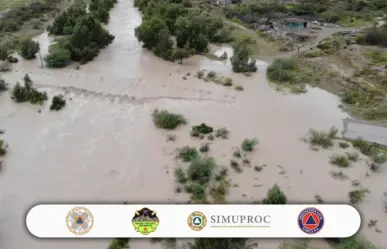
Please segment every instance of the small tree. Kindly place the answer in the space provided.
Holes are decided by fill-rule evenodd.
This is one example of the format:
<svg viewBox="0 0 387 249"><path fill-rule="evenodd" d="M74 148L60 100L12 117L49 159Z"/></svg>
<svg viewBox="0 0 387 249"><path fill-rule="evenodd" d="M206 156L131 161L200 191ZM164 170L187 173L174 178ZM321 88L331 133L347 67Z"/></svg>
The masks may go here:
<svg viewBox="0 0 387 249"><path fill-rule="evenodd" d="M33 59L34 59L37 52L39 52L40 48L40 47L39 43L34 41L31 39L27 39L23 41L22 41L18 52L23 58L28 60Z"/></svg>
<svg viewBox="0 0 387 249"><path fill-rule="evenodd" d="M0 60L4 61L7 60L8 57L10 53L9 52L7 48L3 45L1 45L0 48Z"/></svg>
<svg viewBox="0 0 387 249"><path fill-rule="evenodd" d="M173 56L174 59L179 60L180 60L179 64L182 64L183 59L185 59L189 57L190 53L187 49L183 48L181 48L177 47L174 51Z"/></svg>
<svg viewBox="0 0 387 249"><path fill-rule="evenodd" d="M52 102L50 108L50 110L53 110L58 111L63 108L66 104L66 101L62 95L57 95L53 97Z"/></svg>
<svg viewBox="0 0 387 249"><path fill-rule="evenodd" d="M264 204L286 204L287 202L287 198L285 195L277 185L275 185L268 191L267 195L267 199L266 197L262 202Z"/></svg>

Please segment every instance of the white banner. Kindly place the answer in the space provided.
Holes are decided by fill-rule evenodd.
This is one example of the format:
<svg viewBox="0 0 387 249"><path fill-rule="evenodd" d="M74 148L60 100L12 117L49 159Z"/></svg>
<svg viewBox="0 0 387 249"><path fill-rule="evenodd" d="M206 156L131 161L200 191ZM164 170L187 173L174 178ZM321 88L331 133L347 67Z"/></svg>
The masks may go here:
<svg viewBox="0 0 387 249"><path fill-rule="evenodd" d="M202 237L218 238L222 237L233 238L308 238L312 237L325 238L341 238L353 236L360 228L361 220L359 212L351 206L347 205L146 205L100 205L77 204L73 205L37 205L30 210L26 217L26 223L29 231L35 236L41 238L169 238L198 238Z"/></svg>

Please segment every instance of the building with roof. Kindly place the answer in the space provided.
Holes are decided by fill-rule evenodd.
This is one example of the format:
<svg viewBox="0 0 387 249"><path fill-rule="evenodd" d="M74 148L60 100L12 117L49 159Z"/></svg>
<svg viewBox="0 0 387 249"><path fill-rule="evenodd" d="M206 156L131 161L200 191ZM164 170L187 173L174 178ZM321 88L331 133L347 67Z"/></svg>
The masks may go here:
<svg viewBox="0 0 387 249"><path fill-rule="evenodd" d="M308 24L308 22L304 20L296 18L286 18L288 19L284 19L283 22L286 27L294 29L302 29L307 28Z"/></svg>

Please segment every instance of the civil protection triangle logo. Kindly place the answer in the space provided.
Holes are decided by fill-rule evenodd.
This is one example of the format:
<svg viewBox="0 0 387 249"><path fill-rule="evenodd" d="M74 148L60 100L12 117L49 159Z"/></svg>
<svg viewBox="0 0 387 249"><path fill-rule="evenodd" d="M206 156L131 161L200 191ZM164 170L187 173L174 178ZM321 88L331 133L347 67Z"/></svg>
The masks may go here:
<svg viewBox="0 0 387 249"><path fill-rule="evenodd" d="M188 218L187 221L188 225L192 230L197 231L201 231L205 227L207 223L207 219L205 215L202 212L196 211L192 213L191 213Z"/></svg>
<svg viewBox="0 0 387 249"><path fill-rule="evenodd" d="M133 218L132 219L132 223L136 231L144 235L147 235L155 231L156 231L160 221L155 211L153 211L147 208L143 208L140 210L135 212L135 214Z"/></svg>
<svg viewBox="0 0 387 249"><path fill-rule="evenodd" d="M315 208L312 207L302 210L298 217L298 224L300 228L304 233L311 234L315 234L317 233L323 228L324 224L324 217L322 213L322 212Z"/></svg>

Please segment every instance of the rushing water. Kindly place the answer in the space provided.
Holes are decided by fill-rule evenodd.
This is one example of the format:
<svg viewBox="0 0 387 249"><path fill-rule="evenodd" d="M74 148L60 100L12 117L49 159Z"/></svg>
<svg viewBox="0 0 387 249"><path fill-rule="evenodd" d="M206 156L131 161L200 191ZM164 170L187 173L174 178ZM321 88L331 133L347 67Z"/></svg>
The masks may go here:
<svg viewBox="0 0 387 249"><path fill-rule="evenodd" d="M4 74L3 78L11 84L21 81L24 73L28 72L36 86L50 94L64 93L69 103L60 112L49 112L47 103L44 107L13 103L8 93L0 95L0 128L7 131L2 136L10 145L0 177L0 249L67 249L73 247L83 249L105 249L109 242L104 240L39 240L29 235L25 228L24 216L29 207L37 203L58 202L118 202L124 200L132 202L183 202L187 197L174 193L173 169L177 163L174 159L175 149L188 144L199 145L204 142L190 138L188 126L175 132L178 141L166 143L166 132L155 129L150 116L154 108L163 108L184 114L192 125L205 122L216 127L227 127L231 132L230 139L213 141L210 154L222 165L229 165L233 147L238 146L245 137L257 137L261 143L251 157L253 165L268 164L259 174L247 166L243 173L232 175L233 183L240 187L231 189L229 201L247 202L264 197L268 189L275 183L282 187L292 202L314 202L314 195L318 194L328 202L348 202L348 192L353 188L350 181L334 180L328 172L335 169L329 163L329 157L333 154L333 150L315 152L299 140L312 128L325 130L332 126L342 129L342 119L348 116L338 108L338 98L320 89L312 88L304 95L286 95L273 90L265 81L265 63L259 62L259 71L251 78L232 73L228 62L214 61L198 56L185 60L182 65L165 62L142 49L134 36L134 28L140 24L141 16L130 1L120 1L111 12L111 18L108 28L116 37L114 43L102 52L94 61L82 66L78 71L71 68L58 70L41 69L39 60L17 63L12 73ZM344 171L352 180L358 180L370 190L364 203L360 204L365 224L370 219L378 219L378 228L387 230L387 224L383 210L383 193L386 189L385 173L366 175L367 167L363 159ZM242 92L202 81L192 76L200 69L214 70L218 73L232 77L234 81L246 89ZM382 246L387 244L387 238L364 225L362 232L376 244ZM276 248L278 241L265 240L260 248ZM133 241L132 248L150 247L147 241ZM47 34L36 37L47 48ZM217 53L230 48L222 47ZM43 57L48 49L42 49ZM188 73L187 80L181 79Z"/></svg>

